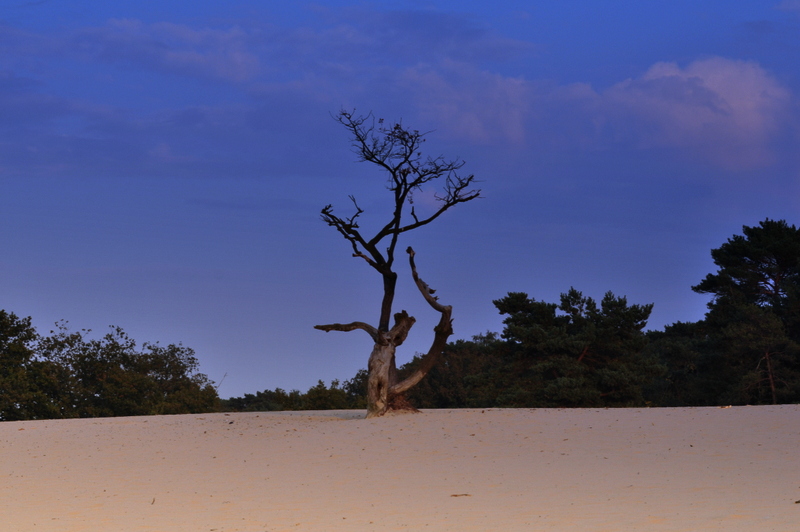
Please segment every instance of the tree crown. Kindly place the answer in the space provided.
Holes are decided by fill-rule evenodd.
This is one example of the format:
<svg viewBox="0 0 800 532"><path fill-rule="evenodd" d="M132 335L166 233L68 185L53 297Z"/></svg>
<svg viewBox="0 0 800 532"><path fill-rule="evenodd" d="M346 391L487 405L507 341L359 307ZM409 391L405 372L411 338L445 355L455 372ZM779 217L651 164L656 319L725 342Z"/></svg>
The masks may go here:
<svg viewBox="0 0 800 532"><path fill-rule="evenodd" d="M711 250L713 261L719 268L716 274L709 274L697 285L691 288L698 293L708 293L714 296L713 305L727 299L736 299L763 306L780 307L787 298L797 297L800 286L800 230L783 220L777 221L767 219L753 227L743 226L743 235L734 235L718 248Z"/></svg>
<svg viewBox="0 0 800 532"><path fill-rule="evenodd" d="M458 171L465 165L461 159L447 160L443 157L423 157L421 150L426 134L405 127L399 122L391 126L384 126L383 118L376 120L371 113L365 116L356 116L351 112L343 110L334 118L351 133L353 149L359 161L374 163L387 173L387 189L393 193L394 208L387 222L370 238L361 235L358 218L364 212L358 205L354 196L349 196L355 207L355 213L349 217L341 217L334 214L332 205L326 205L321 212L321 219L334 228L352 245L353 256L362 258L384 275L390 272L399 235L403 233L430 223L453 206L480 197L480 191L471 188L475 181L474 175L461 176ZM419 216L413 205L413 192L420 190L426 184L438 179L444 179L444 184L440 192L434 195L439 205L431 214ZM384 252L379 249L379 244L388 237L390 242ZM407 205L410 219L404 219Z"/></svg>

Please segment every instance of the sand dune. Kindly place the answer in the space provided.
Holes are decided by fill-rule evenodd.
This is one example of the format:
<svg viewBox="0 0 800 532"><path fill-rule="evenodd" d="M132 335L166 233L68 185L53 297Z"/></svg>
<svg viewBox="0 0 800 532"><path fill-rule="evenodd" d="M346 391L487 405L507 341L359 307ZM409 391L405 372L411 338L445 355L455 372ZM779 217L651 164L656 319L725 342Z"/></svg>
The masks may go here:
<svg viewBox="0 0 800 532"><path fill-rule="evenodd" d="M120 531L186 532L369 531L412 530L451 531L800 531L800 405L770 407L663 409L615 409L435 410L413 415L364 421L362 412L249 413L0 423L0 529L13 532Z"/></svg>

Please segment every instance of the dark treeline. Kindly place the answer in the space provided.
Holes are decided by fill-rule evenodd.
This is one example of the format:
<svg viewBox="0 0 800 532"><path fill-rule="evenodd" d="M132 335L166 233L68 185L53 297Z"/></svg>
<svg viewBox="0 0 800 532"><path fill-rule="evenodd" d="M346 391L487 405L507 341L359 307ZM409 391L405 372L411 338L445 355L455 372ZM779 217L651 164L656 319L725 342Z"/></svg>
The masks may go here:
<svg viewBox="0 0 800 532"><path fill-rule="evenodd" d="M345 409L366 409L366 404L368 375L366 370L359 370L353 378L342 383L334 379L328 388L322 380L303 394L298 390L292 390L288 392L280 388L258 392L254 394L246 394L242 397L236 397L221 401L222 410L244 412L253 411L310 410Z"/></svg>
<svg viewBox="0 0 800 532"><path fill-rule="evenodd" d="M660 331L644 331L653 305L628 304L626 298L607 293L599 303L572 288L556 303L539 302L523 293L511 293L493 303L504 317L504 330L450 343L438 363L421 383L406 394L411 403L420 408L701 406L788 403L800 403L800 232L794 225L768 219L732 238L711 253L718 270L691 288L696 292L713 296L704 319L695 323L678 322ZM363 408L366 372L362 370L351 380L326 387L322 382L305 393L276 390L223 401L225 407L234 410ZM400 368L401 377L414 371L421 360L417 358Z"/></svg>
<svg viewBox="0 0 800 532"><path fill-rule="evenodd" d="M162 346L145 342L138 350L135 342L116 326L101 339L86 339L88 331L70 332L62 322L49 336L40 336L32 326L30 318L19 318L15 314L0 310L0 421L15 420L197 413L217 410L219 406L217 392L206 376L198 372L198 363L191 349L178 345Z"/></svg>
<svg viewBox="0 0 800 532"><path fill-rule="evenodd" d="M800 402L800 230L784 221L765 220L755 227L743 227L743 235L736 235L711 253L718 270L691 288L696 292L713 296L704 319L695 323L676 323L660 331L643 332L652 305L628 305L626 300L607 293L599 306L573 289L562 295L559 305L533 301L524 294L512 293L494 303L505 317L502 335L489 334L448 345L443 361L409 397L421 407L699 406L792 403Z"/></svg>
<svg viewBox="0 0 800 532"><path fill-rule="evenodd" d="M609 292L598 302L571 287L556 303L538 301L524 293L510 293L493 303L504 318L504 331L451 342L424 380L407 393L407 399L418 408L699 406L790 403L800 403L800 230L784 221L766 220L734 236L710 253L718 269L691 289L712 296L704 319L694 323L677 322L661 331L644 331L653 305L631 304ZM11 420L210 412L366 408L367 372L361 369L352 379L327 386L321 381L307 391L274 389L220 401L212 382L200 373L193 350L179 345L143 344L140 348L118 327L99 340L88 340L83 332L69 332L62 324L48 336L38 336L29 319L0 310L0 420ZM420 357L399 368L400 379L416 370Z"/></svg>

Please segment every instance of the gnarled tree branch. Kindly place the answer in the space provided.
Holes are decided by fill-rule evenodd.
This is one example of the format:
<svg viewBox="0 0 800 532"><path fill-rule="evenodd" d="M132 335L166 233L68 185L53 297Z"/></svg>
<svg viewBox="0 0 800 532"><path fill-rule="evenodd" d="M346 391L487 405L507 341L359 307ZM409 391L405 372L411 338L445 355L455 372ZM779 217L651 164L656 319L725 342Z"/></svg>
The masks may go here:
<svg viewBox="0 0 800 532"><path fill-rule="evenodd" d="M405 310L395 314L395 324L387 334L390 341L394 346L400 346L406 339L411 328L416 321L414 317L409 316L407 312Z"/></svg>
<svg viewBox="0 0 800 532"><path fill-rule="evenodd" d="M422 357L420 365L415 372L402 381L393 385L389 390L390 394L401 394L416 385L433 367L446 346L448 338L453 334L452 323L452 307L448 305L442 305L434 295L435 290L431 289L418 275L414 259L415 253L412 248L408 246L407 251L414 281L425 299L434 309L441 313L440 321L434 329L435 335L431 346L427 353Z"/></svg>
<svg viewBox="0 0 800 532"><path fill-rule="evenodd" d="M315 325L313 328L327 332L334 331L340 331L347 332L358 329L366 331L376 343L381 343L381 338L378 329L364 322L354 322L347 324L339 324Z"/></svg>

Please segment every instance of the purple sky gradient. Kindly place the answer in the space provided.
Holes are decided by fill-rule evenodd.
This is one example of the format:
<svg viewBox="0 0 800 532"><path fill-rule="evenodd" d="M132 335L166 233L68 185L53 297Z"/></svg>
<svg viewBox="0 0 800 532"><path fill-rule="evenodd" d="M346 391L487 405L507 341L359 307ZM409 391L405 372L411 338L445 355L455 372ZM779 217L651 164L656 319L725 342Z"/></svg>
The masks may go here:
<svg viewBox="0 0 800 532"><path fill-rule="evenodd" d="M275 387L306 389L318 380L348 379L365 366L372 345L364 333L322 333L311 328L320 323L378 320L381 278L362 261L351 258L348 243L319 219L319 209L330 202L344 215L356 195L366 228L385 224L389 198L379 171L355 162L346 133L330 116L344 107L430 132L427 153L466 160L464 171L477 175L485 198L454 208L435 223L405 235L400 247L414 246L420 274L454 310L455 339L503 328L491 301L520 290L539 300L554 301L572 286L599 300L608 289L634 303L655 303L649 328L702 318L707 300L689 289L714 269L709 252L735 233L768 217L797 224L800 195L800 1L636 1L492 2L462 1L176 2L9 0L0 6L0 307L32 319L43 334L59 319L101 335L117 324L139 341L180 342L195 349L203 371L219 383L223 398ZM395 310L406 309L419 320L399 357L400 364L428 346L437 317L414 290L404 257L397 258L401 281ZM432 189L416 198L421 208L431 202Z"/></svg>

